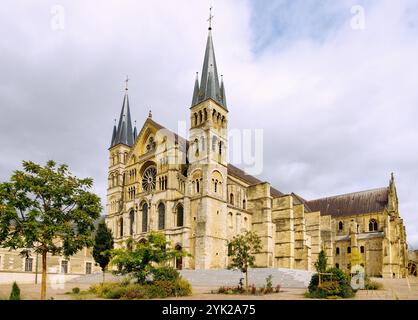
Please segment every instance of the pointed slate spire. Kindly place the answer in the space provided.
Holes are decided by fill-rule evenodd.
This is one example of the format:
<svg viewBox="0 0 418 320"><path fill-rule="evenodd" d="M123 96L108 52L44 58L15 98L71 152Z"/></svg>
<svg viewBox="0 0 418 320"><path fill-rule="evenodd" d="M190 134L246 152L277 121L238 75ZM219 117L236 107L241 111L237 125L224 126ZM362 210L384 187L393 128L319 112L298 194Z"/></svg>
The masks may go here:
<svg viewBox="0 0 418 320"><path fill-rule="evenodd" d="M127 85L129 78L126 81L125 93L123 101L122 109L120 115L115 138L111 146L119 144L124 144L132 147L134 140L134 136L132 128L132 124L129 105L128 89Z"/></svg>
<svg viewBox="0 0 418 320"><path fill-rule="evenodd" d="M133 133L133 137L134 141L135 141L137 137L137 133L136 120L135 121L134 129Z"/></svg>
<svg viewBox="0 0 418 320"><path fill-rule="evenodd" d="M114 120L114 124L112 136L111 143L111 147L114 146L117 133L116 120L115 118Z"/></svg>
<svg viewBox="0 0 418 320"><path fill-rule="evenodd" d="M199 87L198 81L195 81L195 88L193 96L192 106L193 106L205 100L209 99L213 99L221 105L226 109L226 104L224 104L221 92L215 56L214 45L213 46L211 21L214 16L210 16L210 23L203 65L199 90L196 102L195 98L196 82Z"/></svg>
<svg viewBox="0 0 418 320"><path fill-rule="evenodd" d="M199 86L198 75L198 72L196 72L196 76L194 89L193 93L192 102L192 106L196 105L197 103L198 105Z"/></svg>
<svg viewBox="0 0 418 320"><path fill-rule="evenodd" d="M223 79L223 75L221 75L221 83L220 92L223 106L226 108L227 108L226 96L225 92L225 88Z"/></svg>

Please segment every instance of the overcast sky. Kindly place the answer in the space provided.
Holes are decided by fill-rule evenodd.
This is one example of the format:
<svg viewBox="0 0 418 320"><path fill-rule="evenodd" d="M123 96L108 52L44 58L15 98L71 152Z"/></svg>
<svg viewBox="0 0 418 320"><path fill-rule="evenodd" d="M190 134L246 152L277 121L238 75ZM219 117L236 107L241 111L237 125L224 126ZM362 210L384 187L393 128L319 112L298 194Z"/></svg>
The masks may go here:
<svg viewBox="0 0 418 320"><path fill-rule="evenodd" d="M265 1L213 0L213 36L219 73L224 75L229 112L229 128L264 129L263 171L258 178L269 181L282 192L295 192L308 199L387 186L391 171L395 173L401 214L405 221L409 243L418 248L418 4L417 0ZM69 164L72 171L80 176L92 176L95 181L95 189L105 203L109 146L114 118L119 115L123 97L124 78L128 75L132 117L141 126L151 108L154 120L175 131L179 120L188 120L195 72L201 70L207 34L208 1L119 1L43 1L3 0L0 11L0 180L8 179L12 171L19 168L22 160L41 162L51 159Z"/></svg>

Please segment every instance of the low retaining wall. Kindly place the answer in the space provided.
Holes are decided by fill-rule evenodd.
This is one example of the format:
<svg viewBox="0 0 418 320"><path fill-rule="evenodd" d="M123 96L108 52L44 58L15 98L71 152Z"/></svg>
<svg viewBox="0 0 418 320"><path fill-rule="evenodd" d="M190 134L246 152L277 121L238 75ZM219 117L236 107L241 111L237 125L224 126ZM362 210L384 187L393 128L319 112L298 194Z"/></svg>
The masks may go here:
<svg viewBox="0 0 418 320"><path fill-rule="evenodd" d="M36 277L35 273L17 272L0 272L0 284L9 284L15 281L19 284L35 284L35 277ZM47 284L58 284L65 283L73 279L82 276L78 274L67 274L47 273ZM42 279L42 274L38 274L37 279L38 284L40 284Z"/></svg>

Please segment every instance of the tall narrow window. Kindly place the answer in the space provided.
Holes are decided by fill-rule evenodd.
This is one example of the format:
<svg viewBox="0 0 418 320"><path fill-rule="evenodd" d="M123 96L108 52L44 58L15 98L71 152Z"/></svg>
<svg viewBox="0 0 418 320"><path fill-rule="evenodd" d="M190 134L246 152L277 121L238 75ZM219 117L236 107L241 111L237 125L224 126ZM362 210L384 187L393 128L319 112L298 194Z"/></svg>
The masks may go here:
<svg viewBox="0 0 418 320"><path fill-rule="evenodd" d="M377 231L378 229L378 225L376 220L375 219L371 219L369 223L369 231Z"/></svg>
<svg viewBox="0 0 418 320"><path fill-rule="evenodd" d="M120 218L119 221L119 229L120 233L119 236L122 237L123 237L124 233L123 226L123 218Z"/></svg>
<svg viewBox="0 0 418 320"><path fill-rule="evenodd" d="M338 224L338 230L342 231L343 229L343 223L341 220Z"/></svg>
<svg viewBox="0 0 418 320"><path fill-rule="evenodd" d="M234 205L234 197L233 193L230 193L229 201L231 205Z"/></svg>
<svg viewBox="0 0 418 320"><path fill-rule="evenodd" d="M200 193L200 185L199 180L196 180L196 192L199 193Z"/></svg>
<svg viewBox="0 0 418 320"><path fill-rule="evenodd" d="M26 257L25 264L25 271L28 272L32 272L33 268L33 258L29 258L31 257L27 258Z"/></svg>
<svg viewBox="0 0 418 320"><path fill-rule="evenodd" d="M246 209L246 201L244 198L243 203L243 209Z"/></svg>
<svg viewBox="0 0 418 320"><path fill-rule="evenodd" d="M181 205L180 204L177 208L177 225L178 227L182 227L184 223L183 219L184 221L183 206Z"/></svg>
<svg viewBox="0 0 418 320"><path fill-rule="evenodd" d="M129 217L130 225L130 235L132 236L134 233L134 228L135 218L135 214L133 210L130 213Z"/></svg>
<svg viewBox="0 0 418 320"><path fill-rule="evenodd" d="M347 247L347 253L349 253L350 255L351 251L351 247Z"/></svg>
<svg viewBox="0 0 418 320"><path fill-rule="evenodd" d="M338 247L336 247L336 255L339 255L340 253L340 248Z"/></svg>
<svg viewBox="0 0 418 320"><path fill-rule="evenodd" d="M158 207L158 229L161 230L165 229L165 205L162 203L160 203Z"/></svg>
<svg viewBox="0 0 418 320"><path fill-rule="evenodd" d="M61 263L61 273L66 274L68 273L68 261L66 260L62 260Z"/></svg>
<svg viewBox="0 0 418 320"><path fill-rule="evenodd" d="M147 232L148 220L148 206L145 202L142 207L142 232Z"/></svg>
<svg viewBox="0 0 418 320"><path fill-rule="evenodd" d="M86 262L86 274L91 274L92 272L92 263L90 262Z"/></svg>
<svg viewBox="0 0 418 320"><path fill-rule="evenodd" d="M361 253L364 253L365 252L365 248L366 247L362 246L360 248Z"/></svg>
<svg viewBox="0 0 418 320"><path fill-rule="evenodd" d="M216 151L217 137L215 136L213 136L212 141L212 151Z"/></svg>

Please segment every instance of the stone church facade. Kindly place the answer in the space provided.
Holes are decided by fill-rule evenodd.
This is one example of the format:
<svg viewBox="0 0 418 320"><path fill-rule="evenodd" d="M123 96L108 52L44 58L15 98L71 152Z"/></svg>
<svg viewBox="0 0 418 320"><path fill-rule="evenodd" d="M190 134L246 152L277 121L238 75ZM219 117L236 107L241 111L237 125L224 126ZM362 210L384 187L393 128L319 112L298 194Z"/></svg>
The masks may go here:
<svg viewBox="0 0 418 320"><path fill-rule="evenodd" d="M257 256L256 263L257 267L271 267L312 270L321 248L326 251L329 264L349 272L351 265L350 257L353 251L360 253L367 275L395 278L407 276L407 249L405 227L398 210L398 201L393 174L387 187L309 201L294 193L284 194L266 182L249 175L227 162L228 146L228 111L223 78L219 79L212 38L212 32L210 27L207 41L201 78L196 77L190 112L191 124L188 141L155 122L150 114L139 132L132 125L127 87L118 124L114 126L109 155L108 185L106 213L106 223L112 231L117 245L122 246L130 236L139 242L152 230L162 231L175 247L184 249L192 255L172 263L178 268L198 269L226 268L228 264L228 241L236 235L249 230L256 232L262 240L263 250Z"/></svg>

